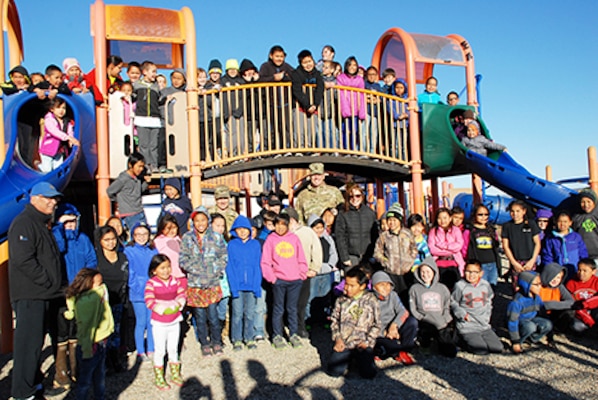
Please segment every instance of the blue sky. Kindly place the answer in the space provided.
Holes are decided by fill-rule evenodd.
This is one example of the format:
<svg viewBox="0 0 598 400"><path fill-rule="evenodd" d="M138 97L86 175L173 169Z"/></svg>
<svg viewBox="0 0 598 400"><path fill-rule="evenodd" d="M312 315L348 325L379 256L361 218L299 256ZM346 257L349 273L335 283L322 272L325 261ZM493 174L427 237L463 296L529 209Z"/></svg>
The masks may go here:
<svg viewBox="0 0 598 400"><path fill-rule="evenodd" d="M397 26L409 32L442 35L457 33L468 39L474 53L477 73L483 74L482 89L483 117L495 140L506 145L513 157L532 172L543 177L546 164L552 165L554 179L587 175L586 147L598 144L598 107L596 103L598 60L598 1L582 0L567 2L549 0L517 1L401 1L319 1L305 0L298 2L265 0L252 2L231 0L225 2L190 0L151 1L122 0L105 2L177 9L187 5L194 13L197 31L198 65L206 67L211 59L250 58L257 65L266 60L270 45L281 44L287 52L289 64L296 66L296 54L305 47L318 56L322 46L329 43L336 47L336 59L342 63L349 55L355 55L362 65L369 65L377 39L388 29ZM64 57L76 56L85 72L93 67L92 41L89 23L89 0L60 0L50 7L40 0L17 0L25 44L25 64L30 72L43 69L49 63L61 64ZM451 90L461 91L464 84L464 71L449 67L439 67L435 72L440 79L439 90L443 96ZM468 185L469 178L455 179L456 185Z"/></svg>

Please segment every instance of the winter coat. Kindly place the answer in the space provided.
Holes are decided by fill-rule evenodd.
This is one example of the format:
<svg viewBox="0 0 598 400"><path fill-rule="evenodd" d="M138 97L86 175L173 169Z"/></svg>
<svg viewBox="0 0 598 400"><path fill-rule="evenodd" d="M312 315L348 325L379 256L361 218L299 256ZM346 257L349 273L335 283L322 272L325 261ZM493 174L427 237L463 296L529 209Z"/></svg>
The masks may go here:
<svg viewBox="0 0 598 400"><path fill-rule="evenodd" d="M61 124L51 111L44 116L44 134L40 141L39 149L39 153L47 156L54 157L62 150L66 150L66 142L70 137L74 137L74 122L68 118L64 117Z"/></svg>
<svg viewBox="0 0 598 400"><path fill-rule="evenodd" d="M144 302L144 296L145 286L149 278L148 273L150 262L153 256L159 253L155 248L151 248L149 244L141 245L134 243L133 245L125 247L124 253L129 261L129 276L128 280L129 292L129 298L131 302Z"/></svg>
<svg viewBox="0 0 598 400"><path fill-rule="evenodd" d="M519 325L521 321L528 321L536 317L538 313L544 309L544 304L540 296L535 295L530 292L531 284L537 275L537 273L529 271L525 271L519 274L518 285L520 289L515 295L513 300L509 304L507 308L507 325L511 341L514 343L520 341Z"/></svg>
<svg viewBox="0 0 598 400"><path fill-rule="evenodd" d="M380 234L375 244L374 257L382 266L386 272L396 275L403 275L410 271L418 255L417 247L413 235L409 229L401 228L398 232L394 233L389 230Z"/></svg>
<svg viewBox="0 0 598 400"><path fill-rule="evenodd" d="M358 209L351 205L348 210L340 213L336 219L335 228L335 235L337 243L337 248L341 262L349 261L351 256L366 260L370 258L373 253L374 245L378 234L376 213L365 204L361 204Z"/></svg>
<svg viewBox="0 0 598 400"><path fill-rule="evenodd" d="M562 235L555 231L546 237L541 252L541 259L543 264L556 263L562 266L567 266L570 271L577 271L577 264L580 259L588 257L588 252L582 236L570 229L569 233Z"/></svg>
<svg viewBox="0 0 598 400"><path fill-rule="evenodd" d="M339 89L338 95L340 100L341 117L346 118L356 116L361 120L365 120L366 108L365 94L361 92L351 91ZM337 85L340 86L355 88L364 90L365 86L363 78L357 75L351 76L344 73L337 76Z"/></svg>
<svg viewBox="0 0 598 400"><path fill-rule="evenodd" d="M239 297L239 291L249 291L254 293L256 297L261 297L261 287L262 275L260 262L261 260L261 245L256 239L252 239L250 234L249 238L244 243L237 235L235 229L240 228L247 228L251 233L251 224L248 218L244 216L239 216L235 221L230 231L232 239L228 244L228 262L226 269L231 295L234 298Z"/></svg>
<svg viewBox="0 0 598 400"><path fill-rule="evenodd" d="M462 276L465 263L461 252L463 245L463 238L461 230L455 226L451 226L447 232L445 229L439 227L435 227L430 230L428 237L428 244L431 254L436 261L440 257L453 257Z"/></svg>

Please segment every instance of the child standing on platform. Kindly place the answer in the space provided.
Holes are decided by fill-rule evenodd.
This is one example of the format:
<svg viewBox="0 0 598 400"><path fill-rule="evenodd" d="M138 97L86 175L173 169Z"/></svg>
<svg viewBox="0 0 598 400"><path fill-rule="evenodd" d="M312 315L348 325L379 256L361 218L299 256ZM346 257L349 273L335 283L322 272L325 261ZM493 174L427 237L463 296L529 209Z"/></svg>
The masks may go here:
<svg viewBox="0 0 598 400"><path fill-rule="evenodd" d="M164 357L168 351L168 362L171 376L169 381L176 386L183 386L183 380L180 374L181 365L178 355L178 349L180 334L180 321L182 321L182 310L186 301L186 282L173 277L169 258L162 254L157 254L151 260L148 271L149 279L145 287L144 296L146 306L151 312L151 324L155 347L154 360L154 372L155 376L154 385L161 390L166 390L170 388L164 377Z"/></svg>
<svg viewBox="0 0 598 400"><path fill-rule="evenodd" d="M107 340L114 330L114 322L108 299L108 290L103 283L102 276L96 269L85 268L80 270L70 286L66 290L67 303L68 311L64 312L67 319L75 318L77 323L77 333L78 345L77 349L78 367L76 394L77 400L83 400L88 399L88 391L93 384L94 399L105 400L105 372L106 346Z"/></svg>
<svg viewBox="0 0 598 400"><path fill-rule="evenodd" d="M160 103L161 93L158 85L156 81L157 68L154 63L147 61L142 64L141 69L143 74L142 78L132 84L136 95L136 105L134 123L137 128L139 140L139 151L145 158L147 164L147 168L150 173L158 168L158 160L159 132L162 125L160 110Z"/></svg>
<svg viewBox="0 0 598 400"><path fill-rule="evenodd" d="M48 112L44 118L44 133L39 146L39 152L41 160L39 167L40 171L45 172L49 172L57 168L63 163L69 152L67 148L75 146L80 146L80 142L74 137L74 122L66 116L66 101L57 97L50 101L50 107Z"/></svg>

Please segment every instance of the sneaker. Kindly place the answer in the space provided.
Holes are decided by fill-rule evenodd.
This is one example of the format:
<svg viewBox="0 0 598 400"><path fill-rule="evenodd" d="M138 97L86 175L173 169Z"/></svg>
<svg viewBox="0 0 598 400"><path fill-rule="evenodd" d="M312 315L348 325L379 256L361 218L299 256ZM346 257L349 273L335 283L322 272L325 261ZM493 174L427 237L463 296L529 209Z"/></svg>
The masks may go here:
<svg viewBox="0 0 598 400"><path fill-rule="evenodd" d="M405 365L408 366L415 364L415 360L412 358L410 354L404 351L400 351L398 356L395 357L395 360L400 362Z"/></svg>
<svg viewBox="0 0 598 400"><path fill-rule="evenodd" d="M148 357L148 355L144 353L145 354L140 354L138 355L138 359L142 362L147 362L151 361L150 357Z"/></svg>
<svg viewBox="0 0 598 400"><path fill-rule="evenodd" d="M300 329L297 333L297 335L301 338L307 339L309 338L309 334L307 330L308 329Z"/></svg>
<svg viewBox="0 0 598 400"><path fill-rule="evenodd" d="M201 350L202 356L207 357L211 356L212 354L212 350L210 346L202 346Z"/></svg>
<svg viewBox="0 0 598 400"><path fill-rule="evenodd" d="M273 347L277 349L284 349L287 345L286 341L285 340L282 336L278 335L277 336L276 335L272 341L272 343Z"/></svg>
<svg viewBox="0 0 598 400"><path fill-rule="evenodd" d="M240 341L236 341L233 345L233 351L241 351L243 348L243 343Z"/></svg>
<svg viewBox="0 0 598 400"><path fill-rule="evenodd" d="M274 156L274 159L277 159L282 158L283 155L282 154L278 154Z"/></svg>
<svg viewBox="0 0 598 400"><path fill-rule="evenodd" d="M289 340L293 348L298 348L302 347L302 344L300 336L296 334L293 334L290 338L290 340Z"/></svg>
<svg viewBox="0 0 598 400"><path fill-rule="evenodd" d="M255 341L258 342L264 341L265 339L263 335L256 335L254 338Z"/></svg>
<svg viewBox="0 0 598 400"><path fill-rule="evenodd" d="M250 350L254 350L257 349L257 346L255 342L253 341L248 341L246 344L248 349Z"/></svg>
<svg viewBox="0 0 598 400"><path fill-rule="evenodd" d="M214 345L212 346L212 350L214 354L215 355L219 355L223 354L223 350L221 345Z"/></svg>

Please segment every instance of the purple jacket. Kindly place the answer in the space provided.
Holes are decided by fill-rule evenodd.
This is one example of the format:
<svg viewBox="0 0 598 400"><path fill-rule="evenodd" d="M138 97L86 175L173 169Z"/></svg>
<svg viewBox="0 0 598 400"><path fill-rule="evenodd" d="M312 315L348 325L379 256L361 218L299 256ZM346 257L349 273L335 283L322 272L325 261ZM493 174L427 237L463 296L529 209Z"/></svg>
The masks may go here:
<svg viewBox="0 0 598 400"><path fill-rule="evenodd" d="M62 142L68 140L68 138L74 136L73 122L66 119L62 121L67 123L67 127L66 132L51 112L48 112L44 118L44 136L40 142L39 153L51 157L56 156L59 151Z"/></svg>
<svg viewBox="0 0 598 400"><path fill-rule="evenodd" d="M339 89L339 94L341 113L342 117L345 118L354 116L358 116L360 120L364 120L366 115L366 109L365 94L353 91ZM363 89L365 86L363 78L357 75L352 77L344 73L337 76L337 85L342 86Z"/></svg>

